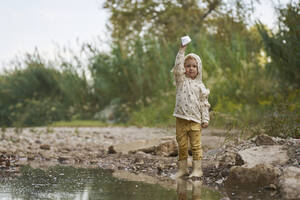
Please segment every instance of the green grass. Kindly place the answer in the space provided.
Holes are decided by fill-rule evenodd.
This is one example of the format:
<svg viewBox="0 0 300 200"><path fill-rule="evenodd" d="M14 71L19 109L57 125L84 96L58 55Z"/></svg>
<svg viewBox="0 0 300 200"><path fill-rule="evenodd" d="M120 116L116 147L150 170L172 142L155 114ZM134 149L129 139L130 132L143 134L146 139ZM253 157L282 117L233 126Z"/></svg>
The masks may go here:
<svg viewBox="0 0 300 200"><path fill-rule="evenodd" d="M71 121L61 121L55 122L49 125L51 127L99 127L116 126L123 126L125 125L117 124L110 124L103 122L99 121L87 120L75 120Z"/></svg>

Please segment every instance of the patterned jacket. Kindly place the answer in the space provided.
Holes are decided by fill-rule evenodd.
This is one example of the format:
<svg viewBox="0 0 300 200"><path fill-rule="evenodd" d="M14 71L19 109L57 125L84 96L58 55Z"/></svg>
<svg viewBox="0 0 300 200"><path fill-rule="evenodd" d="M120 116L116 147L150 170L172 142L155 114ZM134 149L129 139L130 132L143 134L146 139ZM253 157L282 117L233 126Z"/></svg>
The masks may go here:
<svg viewBox="0 0 300 200"><path fill-rule="evenodd" d="M173 72L176 86L176 102L173 116L185 119L194 121L198 123L205 123L203 122L209 123L210 118L209 115L209 111L210 105L208 101L208 96L210 92L205 86L202 81L202 63L200 57L197 55L192 53L184 56L184 49L180 49L176 57L175 64L171 72ZM195 79L190 79L192 78L186 76L185 73L184 62L187 57L191 57L195 58L198 64L198 74Z"/></svg>

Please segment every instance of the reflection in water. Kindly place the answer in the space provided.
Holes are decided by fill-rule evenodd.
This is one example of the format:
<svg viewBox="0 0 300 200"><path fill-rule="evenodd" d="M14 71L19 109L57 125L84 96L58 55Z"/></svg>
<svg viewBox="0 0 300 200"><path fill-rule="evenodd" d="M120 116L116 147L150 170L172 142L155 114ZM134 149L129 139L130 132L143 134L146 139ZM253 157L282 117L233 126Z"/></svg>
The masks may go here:
<svg viewBox="0 0 300 200"><path fill-rule="evenodd" d="M178 200L187 200L187 195L188 197L187 190L188 192L187 187L187 181L180 178L178 178L177 180L176 178L177 186L177 192Z"/></svg>
<svg viewBox="0 0 300 200"><path fill-rule="evenodd" d="M200 181L193 181L192 196L192 200L201 200L201 194L202 182Z"/></svg>
<svg viewBox="0 0 300 200"><path fill-rule="evenodd" d="M221 194L216 192L212 190L210 190L202 186L202 181L197 180L197 181L188 180L179 178L180 179L176 179L177 187L177 199L180 200L218 200L222 198Z"/></svg>
<svg viewBox="0 0 300 200"><path fill-rule="evenodd" d="M177 182L177 190L178 200L188 200L188 190L187 185L188 181L183 179L180 179L180 178L176 180ZM202 181L191 181L192 187L192 200L201 200L201 199Z"/></svg>
<svg viewBox="0 0 300 200"><path fill-rule="evenodd" d="M161 199L168 200L172 200L176 199L176 191L172 189L167 189L157 185L148 184L140 182L128 181L117 179L112 177L110 172L99 169L79 169L71 167L64 167L59 166L55 167L52 167L46 170L37 169L33 169L29 167L22 167L19 176L2 178L0 170L0 200L28 200L32 199L37 200L43 199L80 200L130 200L134 199L139 200Z"/></svg>
<svg viewBox="0 0 300 200"><path fill-rule="evenodd" d="M167 189L157 184L147 184L142 182L128 181L122 180L112 177L112 173L101 169L81 169L70 167L65 167L59 166L48 168L47 170L35 169L25 166L26 167L21 167L19 175L14 177L1 174L0 170L0 200L39 200L43 199L78 200L133 200L173 200L178 198L181 199L187 199L191 191L187 189L187 186L192 184L184 180L178 182L177 188L178 196L174 189ZM192 199L213 200L220 200L220 194L215 191L205 189L201 187L201 181L199 185L195 184L192 187Z"/></svg>

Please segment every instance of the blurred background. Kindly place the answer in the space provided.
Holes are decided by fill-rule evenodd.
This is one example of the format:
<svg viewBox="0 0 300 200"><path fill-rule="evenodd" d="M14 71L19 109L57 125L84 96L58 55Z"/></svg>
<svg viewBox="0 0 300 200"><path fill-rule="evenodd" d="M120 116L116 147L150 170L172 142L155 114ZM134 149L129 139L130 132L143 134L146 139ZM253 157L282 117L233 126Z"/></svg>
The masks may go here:
<svg viewBox="0 0 300 200"><path fill-rule="evenodd" d="M193 52L201 56L203 64L203 83L212 91L209 100L211 107L211 127L227 129L241 129L255 134L264 132L274 136L300 138L300 0L168 0L113 0L109 1L85 0L44 1L30 0L22 2L13 0L0 3L2 29L0 33L0 127L7 127L86 125L84 126L131 125L157 127L175 127L175 120L172 116L175 100L175 88L170 71L174 64L174 60L178 50L181 36L189 35L193 41L188 45L187 53Z"/></svg>

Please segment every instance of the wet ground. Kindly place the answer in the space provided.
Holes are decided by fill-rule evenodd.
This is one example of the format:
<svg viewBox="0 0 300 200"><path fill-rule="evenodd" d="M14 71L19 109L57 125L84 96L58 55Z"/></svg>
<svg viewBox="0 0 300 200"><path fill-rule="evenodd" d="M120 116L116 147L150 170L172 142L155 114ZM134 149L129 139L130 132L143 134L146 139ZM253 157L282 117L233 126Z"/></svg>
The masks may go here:
<svg viewBox="0 0 300 200"><path fill-rule="evenodd" d="M175 199L181 199L192 198L193 190L196 195L200 190L202 199L251 199L272 200L279 199L277 190L270 190L262 188L241 188L233 184L224 184L231 166L236 165L235 158L231 159L234 152L255 146L251 141L240 142L231 140L228 142L229 137L234 137L240 133L236 131L227 132L222 130L205 129L202 133L203 161L204 176L201 182L201 187L195 187L191 181L182 180L178 186L174 176L177 169L176 163L177 159L176 150L175 129L168 129L127 127L81 128L60 128L43 127L19 129L13 128L0 131L0 155L1 189L0 200L4 194L8 198L19 199L84 199L87 194L92 199L125 199L125 194L130 196L126 199L138 199L138 196L132 197L132 195L142 195L139 189L144 187L155 188L156 193L150 189L145 189L145 193L154 199L168 199L164 196L153 198L151 191L157 195L167 194ZM101 193L104 187L106 191L120 195L122 197L111 197L106 193ZM212 198L203 188L209 188L219 192L213 192ZM97 197L105 194L107 198ZM26 168L27 164L35 169ZM43 196L35 196L31 198L30 194ZM121 188L113 188L119 184ZM177 195L176 188L181 192ZM144 195L140 198L147 199ZM40 175L45 178L40 179ZM138 182L138 186L133 185Z"/></svg>
<svg viewBox="0 0 300 200"><path fill-rule="evenodd" d="M221 196L217 191L211 190L202 186L200 182L196 185L190 182L182 180L176 184L165 187L158 184L149 184L139 181L133 181L115 178L110 171L99 169L88 169L69 167L57 166L48 168L47 170L38 169L34 169L28 166L22 166L18 174L11 176L1 173L0 190L0 200L27 199L33 199L37 200L42 199L59 199L92 200L96 199L103 200L133 200L148 200L159 199L164 200L187 199L218 200Z"/></svg>

